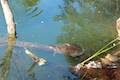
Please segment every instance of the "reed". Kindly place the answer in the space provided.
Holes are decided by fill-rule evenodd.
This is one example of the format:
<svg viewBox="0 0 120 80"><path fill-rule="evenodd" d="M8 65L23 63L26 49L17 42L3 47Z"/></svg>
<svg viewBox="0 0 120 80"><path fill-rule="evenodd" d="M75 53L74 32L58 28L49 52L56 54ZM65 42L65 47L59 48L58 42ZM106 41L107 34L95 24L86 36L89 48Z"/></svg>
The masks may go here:
<svg viewBox="0 0 120 80"><path fill-rule="evenodd" d="M112 44L118 40L118 38L115 39L111 41L109 43L102 47L101 49L94 53L93 55L82 62L80 63L82 67L85 63L101 54L106 52L111 49L119 45L120 43L119 42L114 45L110 46ZM109 45L110 47L108 47ZM108 48L107 47L108 47Z"/></svg>

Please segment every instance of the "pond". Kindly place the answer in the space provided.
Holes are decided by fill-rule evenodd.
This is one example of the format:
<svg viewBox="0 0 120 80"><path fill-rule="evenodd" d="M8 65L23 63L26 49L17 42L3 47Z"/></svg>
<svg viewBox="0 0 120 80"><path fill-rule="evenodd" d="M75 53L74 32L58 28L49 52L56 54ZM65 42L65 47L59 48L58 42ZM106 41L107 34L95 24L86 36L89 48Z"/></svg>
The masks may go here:
<svg viewBox="0 0 120 80"><path fill-rule="evenodd" d="M16 42L19 41L23 42L28 42L39 45L52 45L68 43L80 45L85 51L83 55L79 58L74 58L60 54L54 54L54 52L53 51L41 48L41 49L36 48L27 46L29 50L31 50L34 54L47 60L46 64L42 66L39 66L32 61L31 58L26 55L23 47L17 46L11 47L6 41L5 45L2 45L2 41L5 41L7 36L6 24L4 18L4 17L1 6L0 4L0 46L0 72L0 76L2 80L72 80L76 77L70 73L69 69L70 67L75 65L83 60L99 49L117 36L116 34L117 34L115 27L115 22L118 17L119 17L120 11L120 6L118 5L120 2L119 0L111 1L113 0L105 0L107 1L101 0L68 0L10 0L9 3L13 13L16 25L17 31L17 38Z"/></svg>

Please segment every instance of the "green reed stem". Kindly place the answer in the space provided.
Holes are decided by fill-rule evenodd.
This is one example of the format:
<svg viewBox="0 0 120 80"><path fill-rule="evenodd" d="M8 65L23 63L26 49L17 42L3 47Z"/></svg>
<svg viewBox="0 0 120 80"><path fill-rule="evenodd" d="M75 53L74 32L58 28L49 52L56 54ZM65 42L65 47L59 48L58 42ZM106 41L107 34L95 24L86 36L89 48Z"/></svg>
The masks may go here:
<svg viewBox="0 0 120 80"><path fill-rule="evenodd" d="M114 42L118 40L117 38L113 40L103 47L99 50L93 55L87 59L82 62L81 61L81 65L85 65L83 64L85 63L97 56L113 48L120 44L120 43L118 43L114 46L108 47L110 48L104 49Z"/></svg>
<svg viewBox="0 0 120 80"><path fill-rule="evenodd" d="M95 53L99 53L100 52L111 44L118 40L118 38L115 38L115 39L111 41L100 49L101 50L99 50Z"/></svg>

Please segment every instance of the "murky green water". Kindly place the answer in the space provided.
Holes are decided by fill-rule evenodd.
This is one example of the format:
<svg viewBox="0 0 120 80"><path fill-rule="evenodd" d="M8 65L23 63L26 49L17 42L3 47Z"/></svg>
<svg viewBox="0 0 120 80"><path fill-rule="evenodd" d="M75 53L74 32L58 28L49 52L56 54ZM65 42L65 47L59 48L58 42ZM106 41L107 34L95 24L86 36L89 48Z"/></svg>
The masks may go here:
<svg viewBox="0 0 120 80"><path fill-rule="evenodd" d="M29 42L46 45L52 44L69 43L81 45L85 50L84 56L88 57L89 56L111 40L115 38L116 36L115 24L115 20L119 17L120 11L120 6L118 5L120 2L119 0L100 0L68 0L10 0L10 5L14 15L17 28L17 37L18 35L17 41ZM75 77L70 73L68 68L72 65L74 65L77 63L75 59L59 54L54 55L54 52L47 50L38 49L32 48L28 48L33 51L37 56L45 58L48 62L47 64L43 66L39 66L34 63L25 53L23 47L20 47L16 46L13 48L8 47L10 46L1 46L0 49L0 62L4 64L0 64L0 71L1 79L6 80L69 80ZM7 37L6 25L5 22L1 6L0 7L0 37ZM76 60L79 61L83 60L83 58L80 58Z"/></svg>

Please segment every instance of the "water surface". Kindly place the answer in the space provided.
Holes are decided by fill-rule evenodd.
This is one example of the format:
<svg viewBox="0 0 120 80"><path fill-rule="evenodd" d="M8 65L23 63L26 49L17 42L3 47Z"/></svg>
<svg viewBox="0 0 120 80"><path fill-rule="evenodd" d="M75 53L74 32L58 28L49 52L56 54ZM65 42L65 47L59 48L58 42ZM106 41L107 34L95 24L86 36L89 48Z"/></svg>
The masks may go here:
<svg viewBox="0 0 120 80"><path fill-rule="evenodd" d="M116 34L115 25L115 21L119 16L120 10L120 6L115 1L109 0L104 1L104 0L98 1L100 0L91 0L93 1L85 0L10 0L10 5L13 12L17 29L17 37L18 35L17 41L28 42L45 45L53 44L59 44L70 43L79 45L85 49L84 57L79 58L75 59L61 54L55 54L55 56L53 51L45 50L33 48L29 48L32 52L36 54L37 56L45 58L48 62L47 64L43 66L39 66L32 61L25 53L23 47L17 47L19 46L12 47L8 45L0 46L0 61L2 64L0 65L1 77L4 80L69 80L74 78L74 77L69 71L69 67L76 64L92 54L117 36ZM0 37L3 38L3 37L7 37L7 33L6 26L4 18L2 11L2 9L0 6ZM119 0L118 3L120 3Z"/></svg>

